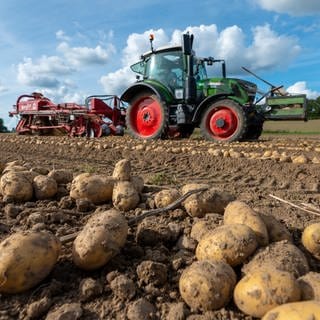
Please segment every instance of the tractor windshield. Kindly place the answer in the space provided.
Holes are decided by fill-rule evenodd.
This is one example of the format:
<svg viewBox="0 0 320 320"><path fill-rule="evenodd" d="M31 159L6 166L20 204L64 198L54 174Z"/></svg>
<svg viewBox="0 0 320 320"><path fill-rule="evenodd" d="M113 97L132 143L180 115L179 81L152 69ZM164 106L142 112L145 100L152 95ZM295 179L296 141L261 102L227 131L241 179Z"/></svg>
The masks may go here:
<svg viewBox="0 0 320 320"><path fill-rule="evenodd" d="M174 90L178 88L182 88L183 84L183 68L182 51L170 51L168 52L162 52L156 53L150 56L150 58L146 61L145 78L150 79L156 80L160 82L167 87L174 91Z"/></svg>

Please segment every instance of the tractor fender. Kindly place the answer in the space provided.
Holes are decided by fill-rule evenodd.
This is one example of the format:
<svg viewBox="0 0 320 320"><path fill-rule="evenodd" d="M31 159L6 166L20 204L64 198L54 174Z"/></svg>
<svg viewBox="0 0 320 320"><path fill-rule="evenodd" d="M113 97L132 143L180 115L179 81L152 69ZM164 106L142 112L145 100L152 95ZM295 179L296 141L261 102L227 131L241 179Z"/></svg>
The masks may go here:
<svg viewBox="0 0 320 320"><path fill-rule="evenodd" d="M159 86L155 84L145 83L146 82L142 82L140 83L136 83L131 86L125 90L122 94L120 98L121 100L126 102L130 102L132 98L141 92L148 91L152 92L154 94L162 101L170 101L170 97L167 92L166 92Z"/></svg>
<svg viewBox="0 0 320 320"><path fill-rule="evenodd" d="M197 106L192 119L192 122L197 124L198 123L201 121L201 116L208 106L214 103L219 100L225 99L225 98L229 99L234 100L230 94L230 92L226 93L221 93L214 95L210 96L205 99Z"/></svg>

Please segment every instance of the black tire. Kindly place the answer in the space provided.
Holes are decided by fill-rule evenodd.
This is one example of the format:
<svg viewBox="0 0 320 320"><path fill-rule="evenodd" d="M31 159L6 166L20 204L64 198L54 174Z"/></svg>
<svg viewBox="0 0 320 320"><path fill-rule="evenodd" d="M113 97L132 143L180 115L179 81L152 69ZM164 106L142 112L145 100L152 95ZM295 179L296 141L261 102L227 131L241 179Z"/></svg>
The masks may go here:
<svg viewBox="0 0 320 320"><path fill-rule="evenodd" d="M264 121L262 117L258 115L254 115L249 118L248 123L247 130L245 134L242 139L243 140L256 140L261 136L263 129L263 125Z"/></svg>
<svg viewBox="0 0 320 320"><path fill-rule="evenodd" d="M190 125L183 125L179 126L180 137L183 138L189 138L192 134L194 131L195 127L193 125L189 124Z"/></svg>
<svg viewBox="0 0 320 320"><path fill-rule="evenodd" d="M239 104L232 100L228 99L224 99L213 103L209 106L203 114L201 120L200 127L202 135L207 139L212 141L225 142L229 142L238 141L242 139L245 134L247 130L247 117L243 109Z"/></svg>
<svg viewBox="0 0 320 320"><path fill-rule="evenodd" d="M142 92L134 97L130 102L129 106L126 113L126 124L129 134L136 138L150 140L155 139L166 138L168 130L168 120L169 122L168 109L166 103L158 98L155 94L148 92Z"/></svg>

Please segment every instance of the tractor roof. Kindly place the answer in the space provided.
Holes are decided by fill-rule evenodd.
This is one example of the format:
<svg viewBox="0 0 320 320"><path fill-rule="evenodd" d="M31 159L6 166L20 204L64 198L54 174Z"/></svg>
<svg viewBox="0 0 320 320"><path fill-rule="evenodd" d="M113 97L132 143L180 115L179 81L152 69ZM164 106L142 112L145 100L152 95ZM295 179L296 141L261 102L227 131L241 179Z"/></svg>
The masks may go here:
<svg viewBox="0 0 320 320"><path fill-rule="evenodd" d="M141 56L144 58L145 58L151 55L151 54L164 52L175 51L180 51L178 50L182 51L182 47L180 46L164 46L152 51L151 50L146 52Z"/></svg>

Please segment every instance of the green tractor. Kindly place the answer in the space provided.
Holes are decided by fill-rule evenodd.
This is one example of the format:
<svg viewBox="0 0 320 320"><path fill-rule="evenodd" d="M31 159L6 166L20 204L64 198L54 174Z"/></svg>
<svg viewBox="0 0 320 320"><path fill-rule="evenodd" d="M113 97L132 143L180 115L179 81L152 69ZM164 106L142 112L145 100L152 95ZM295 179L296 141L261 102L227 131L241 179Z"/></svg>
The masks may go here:
<svg viewBox="0 0 320 320"><path fill-rule="evenodd" d="M289 96L281 90L282 86L278 87L272 86L268 92L258 95L258 89L256 84L242 79L227 78L225 61L212 58L198 58L192 48L193 42L193 36L188 33L182 35L182 46L174 46L153 50L153 36L150 36L151 50L141 56L141 60L130 67L137 75L137 82L125 90L120 99L129 104L126 114L126 123L129 133L136 138L145 139L154 139L174 137L189 137L196 127L200 127L201 132L204 137L211 141L228 142L257 139L261 134L264 120L306 120L306 95ZM213 78L207 78L206 66L221 62L222 76Z"/></svg>

